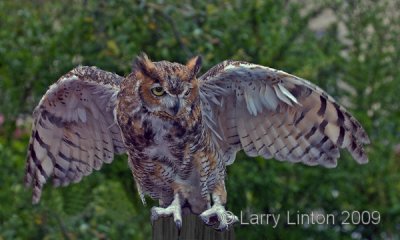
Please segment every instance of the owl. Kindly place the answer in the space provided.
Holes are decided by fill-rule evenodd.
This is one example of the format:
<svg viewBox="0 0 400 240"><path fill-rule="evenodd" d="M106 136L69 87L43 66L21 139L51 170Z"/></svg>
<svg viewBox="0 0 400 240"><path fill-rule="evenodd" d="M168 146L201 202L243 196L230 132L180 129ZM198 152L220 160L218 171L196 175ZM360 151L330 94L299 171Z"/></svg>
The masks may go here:
<svg viewBox="0 0 400 240"><path fill-rule="evenodd" d="M144 53L135 58L131 74L124 77L92 67L80 66L67 73L49 88L34 111L34 119L27 157L25 183L33 188L33 203L39 203L43 186L51 178L55 187L78 182L94 170L99 170L103 163L111 163L115 155L127 153L129 165L141 199L145 204L145 195L158 200L160 205L151 209L152 221L161 217L172 216L178 228L182 227L182 213L189 211L200 216L204 223L220 230L228 229L238 218L226 212L227 193L225 187L226 167L234 162L236 153L242 149L250 157L258 156L313 166L320 165L331 168L336 166L340 148L346 148L359 164L367 163L368 159L363 146L369 143L369 138L358 121L323 90L308 81L281 71L247 62L227 60L213 67L203 75L197 78L202 62L201 57L194 57L184 65L166 61L152 62Z"/></svg>

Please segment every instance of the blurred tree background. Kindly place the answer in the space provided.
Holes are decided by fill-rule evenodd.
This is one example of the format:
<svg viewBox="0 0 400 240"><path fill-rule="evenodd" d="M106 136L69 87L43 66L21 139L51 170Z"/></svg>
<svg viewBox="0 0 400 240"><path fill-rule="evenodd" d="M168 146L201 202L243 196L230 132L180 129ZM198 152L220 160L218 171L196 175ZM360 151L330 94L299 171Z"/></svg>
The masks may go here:
<svg viewBox="0 0 400 240"><path fill-rule="evenodd" d="M339 220L333 225L305 225L291 226L282 223L275 229L270 225L234 227L238 239L400 239L400 106L398 98L400 91L400 4L397 0L365 1L336 0L332 1L294 0L179 1L159 0L154 2L121 0L25 1L2 0L0 4L0 239L149 239L151 235L150 208L155 202L143 207L139 199L125 156L117 157L112 164L86 178L81 183L54 190L50 185L45 188L42 200L36 207L31 205L31 191L23 187L24 166L29 137L32 111L50 84L77 65L95 65L102 69L125 75L129 73L134 56L143 50L154 60L166 60L184 62L190 57L200 53L204 58L203 72L213 65L226 59L244 60L277 68L310 80L326 90L353 113L369 133L372 144L367 147L370 164L359 166L344 150L337 169L327 169L247 157L239 153L236 163L227 169L228 208L237 214L241 212L282 214L283 219L287 211L306 213L315 212L332 213L339 217L342 211L379 211L382 217L379 224L360 224L342 225Z"/></svg>

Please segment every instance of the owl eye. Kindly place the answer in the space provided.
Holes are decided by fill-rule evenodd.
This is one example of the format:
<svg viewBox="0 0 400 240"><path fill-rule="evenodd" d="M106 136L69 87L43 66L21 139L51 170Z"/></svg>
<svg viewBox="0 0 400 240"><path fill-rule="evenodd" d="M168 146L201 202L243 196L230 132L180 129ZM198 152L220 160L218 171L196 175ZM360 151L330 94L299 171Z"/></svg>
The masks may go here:
<svg viewBox="0 0 400 240"><path fill-rule="evenodd" d="M151 90L152 93L156 96L163 96L165 93L164 89L160 86L156 86L158 87L153 87Z"/></svg>

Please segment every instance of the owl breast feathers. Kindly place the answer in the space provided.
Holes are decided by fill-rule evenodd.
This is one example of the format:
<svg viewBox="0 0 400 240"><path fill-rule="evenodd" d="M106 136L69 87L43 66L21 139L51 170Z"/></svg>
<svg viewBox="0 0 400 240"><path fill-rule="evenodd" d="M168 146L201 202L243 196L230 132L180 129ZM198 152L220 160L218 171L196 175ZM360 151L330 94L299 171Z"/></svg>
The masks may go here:
<svg viewBox="0 0 400 240"><path fill-rule="evenodd" d="M34 111L34 121L27 157L25 183L33 188L33 203L40 201L43 184L51 177L55 186L65 186L72 182L78 182L95 169L99 170L104 162L111 163L115 154L127 153L129 164L143 202L145 194L160 201L160 207L152 208L152 219L173 214L177 226L181 224L181 207L186 206L193 212L200 215L206 223L212 225L211 216L218 216L226 202L225 179L225 166L232 164L238 151L242 150L248 155L310 165L321 165L334 168L340 155L339 148L346 148L358 163L367 163L368 159L362 146L369 143L368 137L358 121L324 91L310 82L284 72L263 66L239 61L225 61L215 66L199 78L196 77L201 67L201 58L195 57L185 65L165 61L152 62L143 53L135 61L132 73L125 78L93 67L77 67L62 77L50 87ZM219 218L218 229L227 228L229 224Z"/></svg>

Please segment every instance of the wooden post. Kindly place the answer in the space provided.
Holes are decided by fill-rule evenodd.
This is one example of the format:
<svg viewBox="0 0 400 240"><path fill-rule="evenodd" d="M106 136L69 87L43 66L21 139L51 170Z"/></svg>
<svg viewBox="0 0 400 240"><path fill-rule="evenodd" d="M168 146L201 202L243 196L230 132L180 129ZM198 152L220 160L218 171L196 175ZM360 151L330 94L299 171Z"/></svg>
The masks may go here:
<svg viewBox="0 0 400 240"><path fill-rule="evenodd" d="M206 226L202 221L199 216L190 213L183 216L182 228L179 237L178 235L178 231L172 217L167 217L161 218L154 222L154 224L152 228L153 240L217 240L235 240L233 227L226 231L221 232L215 230L211 227Z"/></svg>

